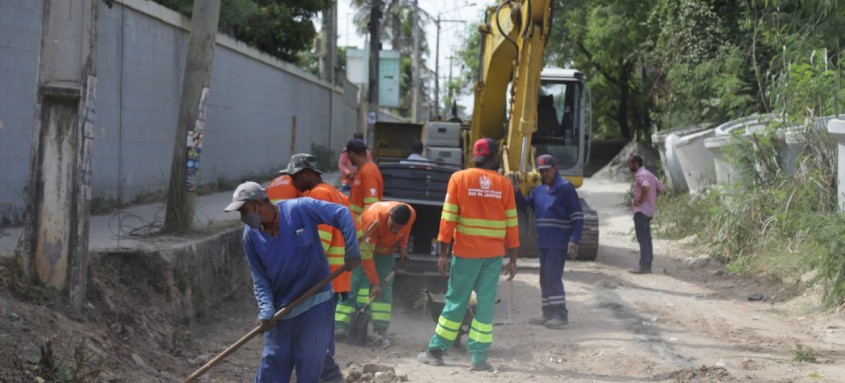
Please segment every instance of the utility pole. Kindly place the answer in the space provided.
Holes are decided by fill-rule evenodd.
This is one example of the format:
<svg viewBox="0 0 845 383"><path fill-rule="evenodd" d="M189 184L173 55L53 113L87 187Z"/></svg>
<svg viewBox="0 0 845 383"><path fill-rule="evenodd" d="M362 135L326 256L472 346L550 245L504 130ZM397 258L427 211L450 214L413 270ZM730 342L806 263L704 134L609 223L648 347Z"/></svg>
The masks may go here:
<svg viewBox="0 0 845 383"><path fill-rule="evenodd" d="M414 0L411 24L413 29L412 31L413 41L413 55L412 94L412 122L419 122L419 107L420 85L420 44L419 29L421 25L420 22L418 0Z"/></svg>
<svg viewBox="0 0 845 383"><path fill-rule="evenodd" d="M369 105L368 109L367 124L368 130L371 132L378 118L378 108L379 94L378 90L379 82L379 63L380 39L381 0L373 0L370 17L369 28L370 35L369 68L369 83L368 101Z"/></svg>
<svg viewBox="0 0 845 383"><path fill-rule="evenodd" d="M441 19L439 12L436 21L436 38L435 71L434 107L435 111L434 115L435 120L441 120L439 102L439 55L440 41Z"/></svg>
<svg viewBox="0 0 845 383"><path fill-rule="evenodd" d="M465 20L451 20L441 19L441 15L439 12L435 21L437 30L436 36L437 42L436 40L435 67L435 84L434 97L435 119L441 120L439 98L439 57L441 22L452 22L465 23Z"/></svg>
<svg viewBox="0 0 845 383"><path fill-rule="evenodd" d="M336 1L332 1L323 11L323 15L321 29L321 51L320 70L321 78L332 84L335 84L335 78L337 50L336 18L337 12L337 8Z"/></svg>
<svg viewBox="0 0 845 383"><path fill-rule="evenodd" d="M169 232L186 233L193 229L195 206L199 172L199 163L205 126L206 106L210 83L215 41L220 11L221 0L194 0L192 18L192 23L182 86L180 110L174 146L166 208L164 231Z"/></svg>
<svg viewBox="0 0 845 383"><path fill-rule="evenodd" d="M446 110L448 110L454 100L453 95L452 73L453 65L453 60L454 56L451 55L448 57L449 61L449 69L447 87L448 91L447 95L448 99L446 103L444 103L444 114L447 114Z"/></svg>
<svg viewBox="0 0 845 383"><path fill-rule="evenodd" d="M71 309L79 314L87 296L88 247L96 93L97 0L82 0L71 2L63 0L43 0L39 60L36 82L37 90L31 151L27 217L24 245L21 261L27 278L47 287L67 292Z"/></svg>

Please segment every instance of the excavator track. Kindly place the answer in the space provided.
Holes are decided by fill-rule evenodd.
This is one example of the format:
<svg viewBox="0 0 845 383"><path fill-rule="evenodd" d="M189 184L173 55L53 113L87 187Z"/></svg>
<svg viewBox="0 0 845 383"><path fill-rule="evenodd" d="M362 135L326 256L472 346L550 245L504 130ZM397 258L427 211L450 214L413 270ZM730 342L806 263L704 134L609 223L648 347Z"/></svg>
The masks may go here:
<svg viewBox="0 0 845 383"><path fill-rule="evenodd" d="M597 212L590 207L584 199L581 199L581 203L584 214L584 225L577 260L584 261L595 261L598 255L599 241L599 222Z"/></svg>

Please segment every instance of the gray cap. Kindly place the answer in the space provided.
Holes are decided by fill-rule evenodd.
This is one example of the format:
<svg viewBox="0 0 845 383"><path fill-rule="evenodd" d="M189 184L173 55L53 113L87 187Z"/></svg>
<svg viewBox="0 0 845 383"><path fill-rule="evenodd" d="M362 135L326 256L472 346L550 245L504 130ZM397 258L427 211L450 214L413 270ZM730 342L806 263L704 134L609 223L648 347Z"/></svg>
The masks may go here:
<svg viewBox="0 0 845 383"><path fill-rule="evenodd" d="M231 203L224 209L225 212L229 212L239 210L245 201L256 200L263 200L267 198L266 191L257 183L250 181L248 181L241 184L235 189Z"/></svg>
<svg viewBox="0 0 845 383"><path fill-rule="evenodd" d="M287 167L278 173L283 174L293 175L299 172L304 169L310 169L314 171L319 174L324 174L317 167L317 161L316 157L310 154L304 153L292 155Z"/></svg>

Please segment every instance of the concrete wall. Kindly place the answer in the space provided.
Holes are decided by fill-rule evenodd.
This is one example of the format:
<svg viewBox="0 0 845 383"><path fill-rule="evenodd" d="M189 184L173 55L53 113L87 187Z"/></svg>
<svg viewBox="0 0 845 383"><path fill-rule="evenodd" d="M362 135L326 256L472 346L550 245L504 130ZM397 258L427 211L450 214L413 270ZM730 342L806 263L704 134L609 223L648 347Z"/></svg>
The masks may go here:
<svg viewBox="0 0 845 383"><path fill-rule="evenodd" d="M18 222L23 219L23 206L25 202L24 188L28 182L30 145L31 147L36 85L37 59L39 48L40 29L42 12L41 1L27 0L0 0L0 225Z"/></svg>
<svg viewBox="0 0 845 383"><path fill-rule="evenodd" d="M173 149L190 20L148 0L118 0L112 8L99 1L97 112L93 167L93 194L95 198L119 199L128 203L141 193L166 189ZM295 152L311 151L311 143L340 150L357 126L357 88L348 82L342 87L334 87L295 67L249 47L227 36L219 35L215 52L200 170L201 183L212 183L272 172L286 164L290 156L291 118L297 116ZM41 18L41 0L5 0L0 2L0 225L20 222L26 201L35 91L35 78Z"/></svg>
<svg viewBox="0 0 845 383"><path fill-rule="evenodd" d="M234 228L221 229L215 234L186 241L184 238L161 238L155 246L134 250L98 253L92 252L93 279L116 277L129 288L138 288L146 293L164 295L167 306L155 308L161 310L171 319L187 324L195 316L204 314L211 308L221 303L236 292L250 289L252 280L242 249L241 241L243 230L241 224ZM115 310L120 309L107 304L105 307ZM97 282L93 282L94 288L97 289Z"/></svg>

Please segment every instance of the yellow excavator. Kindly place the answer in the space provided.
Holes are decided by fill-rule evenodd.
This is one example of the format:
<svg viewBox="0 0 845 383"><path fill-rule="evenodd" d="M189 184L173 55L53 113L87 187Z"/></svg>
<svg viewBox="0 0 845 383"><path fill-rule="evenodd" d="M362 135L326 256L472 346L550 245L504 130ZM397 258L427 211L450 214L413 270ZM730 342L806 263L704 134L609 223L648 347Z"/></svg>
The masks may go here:
<svg viewBox="0 0 845 383"><path fill-rule="evenodd" d="M524 195L541 181L536 170L534 160L538 155L551 154L557 159L560 173L577 188L583 184L584 167L588 161L591 136L590 97L582 73L573 69L544 68L544 53L553 22L554 0L524 0L520 1L504 1L486 10L485 23L479 27L482 36L479 70L474 90L475 96L471 123L463 139L465 163L469 163L472 142L483 137L497 139L502 149L502 165L505 175L517 175ZM581 199L585 215L585 224L578 260L595 260L598 249L598 219L596 213ZM521 244L520 253L532 253L531 247L535 244L533 220L523 215L520 220Z"/></svg>
<svg viewBox="0 0 845 383"><path fill-rule="evenodd" d="M552 154L557 159L560 173L578 188L583 184L584 167L589 157L590 139L590 98L582 73L573 69L544 68L543 59L552 21L553 1L547 0L504 1L486 10L484 25L480 27L482 40L472 119L468 127L459 122L431 121L422 126L410 123L376 124L372 148L384 180L384 199L404 201L416 209L417 218L410 235L410 259L398 266L396 284L406 283L412 291L414 286L426 286L434 292L444 292L445 284L435 267L437 256L437 234L447 184L451 174L471 164L471 144L481 137L491 138L499 142L502 153L502 169L505 174L518 176L524 195L541 181L534 162L537 155ZM581 199L585 222L578 256L578 260L595 260L598 250L598 219L596 213ZM520 213L520 256L536 256L536 234L533 217ZM423 141L427 161L411 161L403 158L410 154L406 144L418 139ZM408 277L424 277L432 280L408 282Z"/></svg>

